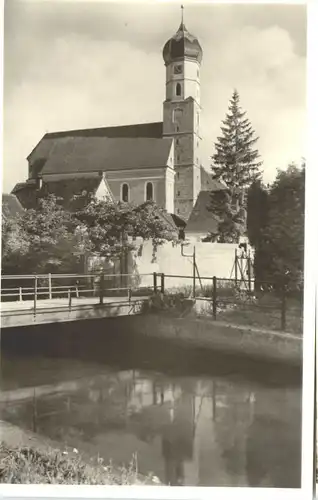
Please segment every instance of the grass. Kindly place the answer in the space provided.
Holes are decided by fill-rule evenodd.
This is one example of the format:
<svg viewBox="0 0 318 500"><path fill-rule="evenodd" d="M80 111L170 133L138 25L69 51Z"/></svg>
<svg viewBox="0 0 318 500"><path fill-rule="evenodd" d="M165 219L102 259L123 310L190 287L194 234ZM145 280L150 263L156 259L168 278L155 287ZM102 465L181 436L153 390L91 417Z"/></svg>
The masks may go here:
<svg viewBox="0 0 318 500"><path fill-rule="evenodd" d="M235 309L222 311L217 314L217 320L246 326L262 328L278 331L281 331L281 312L277 309L263 309L244 308L240 309L239 307ZM286 316L286 331L298 334L302 332L302 323L301 314L287 313Z"/></svg>
<svg viewBox="0 0 318 500"><path fill-rule="evenodd" d="M0 445L0 483L21 484L53 484L76 485L84 484L87 485L124 485L149 484L150 477L145 478L143 482L139 477L136 457L133 457L128 467L114 467L111 463L107 465L103 465L103 459L97 458L94 463L89 464L83 460L76 450L71 455L67 452L52 450L42 450L31 447L25 446L13 448L2 442Z"/></svg>
<svg viewBox="0 0 318 500"><path fill-rule="evenodd" d="M276 296L272 293L264 293L255 295L242 291L237 290L232 286L227 285L217 289L217 302L216 319L237 325L261 328L271 330L280 331L282 327L282 306L280 297ZM183 304L185 298L190 296L189 292L192 288L181 287L179 288L169 289L163 297L159 295L152 297L151 301L150 308L157 311L164 310L166 314L168 311L178 311L181 315L184 309ZM285 331L300 334L302 331L302 313L300 301L292 298L288 298L286 304L286 326ZM196 314L199 316L209 316L213 314L212 301L212 291L204 289L196 295L198 298L209 297L209 301L204 306L204 302L199 300Z"/></svg>

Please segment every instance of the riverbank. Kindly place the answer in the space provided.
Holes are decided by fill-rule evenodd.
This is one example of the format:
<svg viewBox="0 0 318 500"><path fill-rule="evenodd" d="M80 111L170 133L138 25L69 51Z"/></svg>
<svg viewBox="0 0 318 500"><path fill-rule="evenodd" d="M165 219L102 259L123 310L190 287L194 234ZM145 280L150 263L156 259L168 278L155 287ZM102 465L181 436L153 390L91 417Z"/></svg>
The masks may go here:
<svg viewBox="0 0 318 500"><path fill-rule="evenodd" d="M92 485L156 485L161 484L150 476L146 477L139 474L137 460L133 457L128 467L121 467L111 464L104 464L101 458L91 458L82 454L76 448L65 447L60 443L0 420L0 483L23 484L70 484L77 485L81 484Z"/></svg>

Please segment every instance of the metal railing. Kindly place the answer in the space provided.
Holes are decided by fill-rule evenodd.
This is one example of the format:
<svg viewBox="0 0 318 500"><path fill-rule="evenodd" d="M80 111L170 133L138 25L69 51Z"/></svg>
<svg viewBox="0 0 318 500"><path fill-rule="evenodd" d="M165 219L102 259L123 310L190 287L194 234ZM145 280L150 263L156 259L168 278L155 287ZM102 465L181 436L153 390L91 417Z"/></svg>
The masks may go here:
<svg viewBox="0 0 318 500"><path fill-rule="evenodd" d="M140 294L147 295L154 292L152 286L144 287L138 286L138 280L145 276L152 276L151 273L139 275L127 274L118 275L102 273L92 273L88 274L49 274L27 275L5 275L1 277L1 302L14 302L23 303L29 301L33 301L33 310L35 315L38 307L38 301L52 301L58 304L61 299L67 300L67 307L71 309L75 298L76 303L85 303L85 299L96 298L97 303L103 306L105 297L114 298L121 297L130 302L133 297ZM118 282L126 284L120 286L116 286ZM107 303L109 306L109 299Z"/></svg>
<svg viewBox="0 0 318 500"><path fill-rule="evenodd" d="M201 305L205 314L209 314L215 319L285 331L302 332L302 292L292 293L274 283L257 283L253 280L249 280L249 284L246 288L246 280L230 279L221 279L214 276L189 276L160 273L155 272L137 275L129 274L118 275L102 273L78 274L51 274L2 276L1 301L14 301L23 302L33 300L33 310L35 315L38 307L38 301L47 299L59 305L59 298L67 301L65 306L72 310L73 304L86 303L83 299L96 298L97 303L103 306L106 298L115 299L119 296L130 302L133 297L144 297L159 293L163 296L167 294L195 300L197 310ZM150 284L146 287L141 285L143 277L147 277ZM96 303L88 299L89 304ZM114 303L108 299L107 304Z"/></svg>
<svg viewBox="0 0 318 500"><path fill-rule="evenodd" d="M195 280L192 275L187 276L158 273L154 273L154 293L168 294L191 299L202 306L202 311L215 319L262 328L302 333L303 307L303 295L302 290L291 291L276 283L260 282L249 280L248 285L246 280L217 278L216 276L197 276Z"/></svg>

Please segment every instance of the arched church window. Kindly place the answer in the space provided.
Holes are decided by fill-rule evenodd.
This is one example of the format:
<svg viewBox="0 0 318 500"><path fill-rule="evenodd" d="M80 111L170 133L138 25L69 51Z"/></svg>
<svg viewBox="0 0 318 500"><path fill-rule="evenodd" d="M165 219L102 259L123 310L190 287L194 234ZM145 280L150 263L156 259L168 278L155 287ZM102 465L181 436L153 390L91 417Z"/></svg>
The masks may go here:
<svg viewBox="0 0 318 500"><path fill-rule="evenodd" d="M178 83L176 85L176 96L181 96L181 85L182 84Z"/></svg>
<svg viewBox="0 0 318 500"><path fill-rule="evenodd" d="M146 185L146 201L153 201L153 186L152 182L147 182Z"/></svg>
<svg viewBox="0 0 318 500"><path fill-rule="evenodd" d="M126 183L125 182L122 186L121 191L121 198L123 202L128 202L129 200L129 185Z"/></svg>

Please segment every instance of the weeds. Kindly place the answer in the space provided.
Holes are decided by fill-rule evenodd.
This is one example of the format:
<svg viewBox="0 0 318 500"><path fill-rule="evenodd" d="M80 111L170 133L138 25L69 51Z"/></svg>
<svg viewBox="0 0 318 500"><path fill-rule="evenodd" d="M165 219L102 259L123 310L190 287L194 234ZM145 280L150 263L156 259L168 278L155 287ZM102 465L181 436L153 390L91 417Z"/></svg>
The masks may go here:
<svg viewBox="0 0 318 500"><path fill-rule="evenodd" d="M77 485L81 484L92 485L120 485L147 484L151 481L151 476L147 476L143 482L138 475L137 456L133 457L128 467L114 467L112 463L104 466L103 459L98 457L93 463L87 464L78 453L78 450L74 449L72 454L55 450L41 451L30 447L10 448L5 444L1 442L0 447L0 482L14 484L58 484Z"/></svg>

